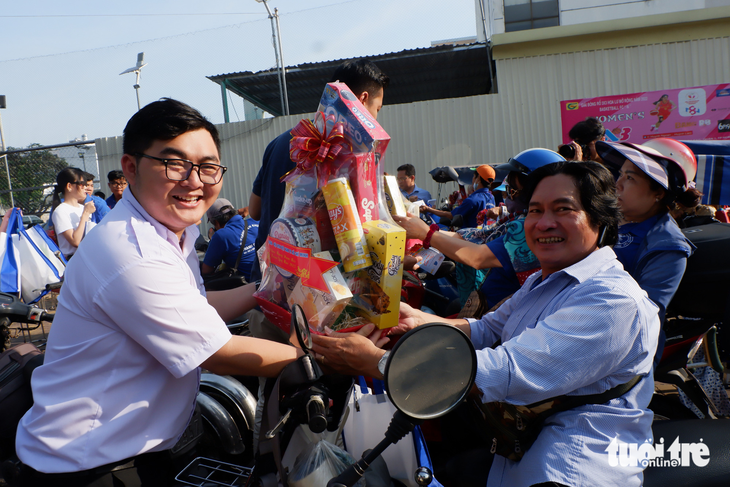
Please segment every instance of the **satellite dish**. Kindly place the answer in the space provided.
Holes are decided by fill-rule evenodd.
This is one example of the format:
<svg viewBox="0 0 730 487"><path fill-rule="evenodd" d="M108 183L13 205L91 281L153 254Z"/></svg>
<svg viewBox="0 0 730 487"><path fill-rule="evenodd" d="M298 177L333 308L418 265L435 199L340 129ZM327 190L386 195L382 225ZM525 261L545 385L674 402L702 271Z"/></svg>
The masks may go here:
<svg viewBox="0 0 730 487"><path fill-rule="evenodd" d="M134 87L136 91L137 96L138 110L141 108L139 96L139 90L140 86L139 81L140 79L141 69L147 65L144 61L144 52L140 52L137 56L137 61L135 66L127 69L120 73L120 75L131 73L136 73L136 81Z"/></svg>

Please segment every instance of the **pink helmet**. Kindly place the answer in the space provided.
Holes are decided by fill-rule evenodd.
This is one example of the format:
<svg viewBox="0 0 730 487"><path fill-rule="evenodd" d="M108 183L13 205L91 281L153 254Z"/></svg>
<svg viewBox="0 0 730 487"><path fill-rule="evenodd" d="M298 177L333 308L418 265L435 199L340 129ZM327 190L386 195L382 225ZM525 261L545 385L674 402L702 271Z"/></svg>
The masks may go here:
<svg viewBox="0 0 730 487"><path fill-rule="evenodd" d="M655 150L664 156L673 160L683 169L688 183L694 180L697 170L697 161L695 156L691 149L683 143L674 139L668 138L654 138L642 144L643 147L648 147Z"/></svg>

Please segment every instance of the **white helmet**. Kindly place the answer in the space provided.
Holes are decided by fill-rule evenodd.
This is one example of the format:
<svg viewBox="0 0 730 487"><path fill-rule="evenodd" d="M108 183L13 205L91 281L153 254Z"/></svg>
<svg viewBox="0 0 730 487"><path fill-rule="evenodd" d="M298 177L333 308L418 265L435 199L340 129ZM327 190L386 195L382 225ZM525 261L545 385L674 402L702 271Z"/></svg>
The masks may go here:
<svg viewBox="0 0 730 487"><path fill-rule="evenodd" d="M654 138L642 144L643 147L648 147L655 150L664 156L673 160L682 168L686 177L688 183L694 180L697 170L697 161L695 156L691 149L683 143L674 139L668 138Z"/></svg>

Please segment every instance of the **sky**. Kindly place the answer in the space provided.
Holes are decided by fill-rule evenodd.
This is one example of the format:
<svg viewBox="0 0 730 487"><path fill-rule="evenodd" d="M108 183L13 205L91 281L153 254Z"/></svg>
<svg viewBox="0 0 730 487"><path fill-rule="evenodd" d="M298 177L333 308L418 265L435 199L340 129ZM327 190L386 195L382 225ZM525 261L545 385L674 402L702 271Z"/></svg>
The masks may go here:
<svg viewBox="0 0 730 487"><path fill-rule="evenodd" d="M179 99L198 109L214 123L224 123L220 87L205 76L248 71L256 72L276 67L271 26L264 4L253 0L219 0L204 2L187 0L123 1L46 0L0 1L0 94L7 97L7 109L0 109L5 145L20 148L35 143L43 145L62 144L86 135L90 139L121 135L127 120L136 112L135 75L119 73L135 65L138 52L144 52L147 65L142 69L139 94L142 106L164 96ZM430 46L432 41L476 36L475 0L268 0L269 8L279 10L284 63L288 65L375 55ZM244 120L242 99L229 93L230 121Z"/></svg>

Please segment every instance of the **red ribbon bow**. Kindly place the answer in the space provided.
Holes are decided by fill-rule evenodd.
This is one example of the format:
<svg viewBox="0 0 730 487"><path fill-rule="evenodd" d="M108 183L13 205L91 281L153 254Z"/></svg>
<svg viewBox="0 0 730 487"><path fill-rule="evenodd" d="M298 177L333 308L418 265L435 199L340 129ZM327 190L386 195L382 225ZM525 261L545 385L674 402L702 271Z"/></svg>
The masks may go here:
<svg viewBox="0 0 730 487"><path fill-rule="evenodd" d="M310 171L318 165L330 166L338 157L352 154L351 146L344 136L344 126L342 122L335 123L328 133L323 112L317 112L314 122L308 119L301 120L291 132L292 136L290 143L290 156L292 161L296 163L296 168L283 176L281 180L289 180L289 175L293 176Z"/></svg>

